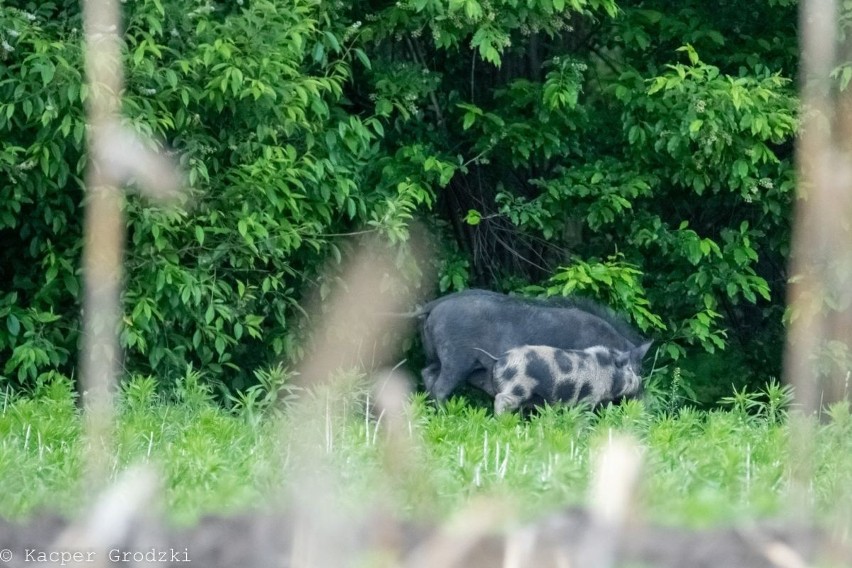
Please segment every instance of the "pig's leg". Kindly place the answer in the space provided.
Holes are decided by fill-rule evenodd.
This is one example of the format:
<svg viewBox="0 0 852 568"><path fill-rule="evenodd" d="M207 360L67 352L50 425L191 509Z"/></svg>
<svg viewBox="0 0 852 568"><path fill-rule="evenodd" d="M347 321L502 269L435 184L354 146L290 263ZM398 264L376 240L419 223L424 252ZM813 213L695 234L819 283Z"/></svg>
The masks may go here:
<svg viewBox="0 0 852 568"><path fill-rule="evenodd" d="M493 398L500 389L494 379L493 370L495 363L494 357L478 350L474 350L476 361L483 369L476 369L467 376L467 382L471 385L481 390Z"/></svg>
<svg viewBox="0 0 852 568"><path fill-rule="evenodd" d="M447 400L454 390L464 381L466 377L471 371L471 367L456 359L449 358L449 360L443 362L437 379L429 391L432 396L439 402L443 402Z"/></svg>
<svg viewBox="0 0 852 568"><path fill-rule="evenodd" d="M422 369L421 374L425 387L428 392L431 392L440 373L441 366L439 362L435 362Z"/></svg>

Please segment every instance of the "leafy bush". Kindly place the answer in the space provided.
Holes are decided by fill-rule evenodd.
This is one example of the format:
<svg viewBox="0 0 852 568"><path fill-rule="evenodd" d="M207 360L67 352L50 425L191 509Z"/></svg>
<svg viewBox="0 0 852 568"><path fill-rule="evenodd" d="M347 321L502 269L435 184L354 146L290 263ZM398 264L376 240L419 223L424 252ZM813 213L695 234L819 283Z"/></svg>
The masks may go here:
<svg viewBox="0 0 852 568"><path fill-rule="evenodd" d="M778 370L789 212L794 188L791 144L795 134L797 101L790 78L796 62L795 11L789 2L757 3L744 15L731 3L709 9L700 3L623 2L617 8L608 2L531 2L519 7L472 0L444 3L415 1L383 4L364 32L374 43L373 72L377 86L387 79L380 74L391 67L419 68L425 78L441 73L431 92L414 85L403 96L418 103L419 121L412 122L400 111L395 130L438 151L458 152L460 166L436 204L448 235L469 259L468 283L545 294L580 294L594 297L629 314L639 327L662 341L662 369L671 374L671 362L691 353L733 348L747 355L750 370L736 372L739 384Z"/></svg>
<svg viewBox="0 0 852 568"><path fill-rule="evenodd" d="M259 384L255 371L299 359L304 338L302 298L309 288L326 294L332 277L327 265L352 251L341 236L364 230L379 233L397 252L412 285L447 291L474 285L544 294L575 293L594 297L628 314L642 330L660 340L663 371L686 354L736 348L752 368L777 374L788 223L793 186L791 148L796 126L792 73L796 59L794 6L787 2L758 2L744 12L734 2L708 8L703 4L593 0L496 3L489 0L361 0L347 4L307 0L247 0L231 4L205 0L140 0L124 3L126 85L123 102L126 124L154 146L176 157L187 172L189 199L181 208L164 208L130 195L123 345L128 375L156 376L159 385L173 385L190 367L234 390ZM29 386L50 369L72 376L79 337L81 180L85 163L80 11L77 2L15 2L0 6L0 262L0 355L5 379ZM404 254L415 217L439 235L436 284L420 282L418 269ZM756 372L736 373L746 383Z"/></svg>
<svg viewBox="0 0 852 568"><path fill-rule="evenodd" d="M306 284L316 283L328 255L342 255L334 234L365 225L404 241L412 209L430 197L411 184L375 187L368 179L383 129L380 118L347 112L344 92L354 65L369 65L369 60L329 9L310 0L254 1L228 12L209 2L145 0L126 4L126 90L123 101L127 125L161 150L179 156L190 185L190 199L184 208L165 208L130 197L127 204L128 225L127 282L122 340L129 370L174 379L190 364L221 376L230 387L244 387L252 369L272 359L299 356L298 302ZM24 4L31 12L3 6L0 27L13 36L0 75L0 132L10 135L0 157L4 196L0 214L4 285L0 312L8 324L0 337L0 350L7 355L4 374L26 384L51 367L70 368L79 332L79 277L81 181L85 159L82 103L87 91L80 79L80 8Z"/></svg>

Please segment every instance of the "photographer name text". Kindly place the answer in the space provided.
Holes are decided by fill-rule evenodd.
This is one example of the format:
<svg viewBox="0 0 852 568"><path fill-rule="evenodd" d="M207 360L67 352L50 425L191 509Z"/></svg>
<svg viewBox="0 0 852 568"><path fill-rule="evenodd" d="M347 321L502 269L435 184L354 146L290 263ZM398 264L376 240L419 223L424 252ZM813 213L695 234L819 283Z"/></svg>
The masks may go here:
<svg viewBox="0 0 852 568"><path fill-rule="evenodd" d="M163 549L151 548L140 550L127 550L119 548L113 548L102 552L96 551L64 550L49 550L30 548L25 548L20 558L25 562L35 562L60 566L68 566L73 564L90 563L95 563L101 554L105 555L108 561L118 563L139 563L143 562L152 563L187 563L192 562L187 548L181 549L171 548ZM13 555L12 551L5 549L0 552L0 560L7 561L12 559Z"/></svg>

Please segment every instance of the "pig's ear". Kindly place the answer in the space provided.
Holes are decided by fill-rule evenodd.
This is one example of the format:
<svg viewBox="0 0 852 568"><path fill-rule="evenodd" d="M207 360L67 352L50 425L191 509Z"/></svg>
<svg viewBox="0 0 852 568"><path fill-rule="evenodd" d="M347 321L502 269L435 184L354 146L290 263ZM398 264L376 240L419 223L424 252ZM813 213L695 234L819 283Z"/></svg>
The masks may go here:
<svg viewBox="0 0 852 568"><path fill-rule="evenodd" d="M631 361L637 363L641 363L642 360L647 353L654 341L647 341L630 351L630 357Z"/></svg>

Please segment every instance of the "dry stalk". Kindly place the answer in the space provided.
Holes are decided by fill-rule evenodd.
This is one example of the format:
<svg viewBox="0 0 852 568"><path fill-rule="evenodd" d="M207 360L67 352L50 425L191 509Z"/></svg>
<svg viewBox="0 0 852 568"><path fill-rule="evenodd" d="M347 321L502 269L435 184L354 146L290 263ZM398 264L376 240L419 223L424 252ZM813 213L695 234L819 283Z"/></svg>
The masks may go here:
<svg viewBox="0 0 852 568"><path fill-rule="evenodd" d="M176 167L166 158L148 149L135 134L121 126L120 115L123 76L120 8L117 0L85 0L83 4L85 69L90 95L87 101L87 139L89 158L86 179L87 186L83 262L85 283L83 344L80 358L81 380L85 409L85 435L89 451L86 460L86 483L90 491L102 486L110 474L110 457L112 453L113 389L121 360L121 351L118 340L121 317L120 292L124 276L122 263L125 235L125 223L122 211L123 197L120 185L134 180L144 192L155 197L175 197L181 186L181 178Z"/></svg>
<svg viewBox="0 0 852 568"><path fill-rule="evenodd" d="M358 524L352 522L341 512L338 488L344 484L339 466L334 464L334 433L346 407L348 384L338 379L348 371L359 368L370 374L376 365L382 365L394 358L397 347L388 337L398 337L409 322L404 319L387 317L381 314L404 311L414 300L403 295L394 296L387 291L402 288L396 280L396 271L389 257L378 253L385 247L374 242L357 253L342 274L341 287L321 306L316 306L308 312L318 315L308 358L298 371L302 386L315 395L306 395L291 412L290 425L299 425L283 433L283 444L292 448L294 468L289 495L295 518L294 548L291 562L294 568L318 566L344 566L363 551L364 543L358 540ZM407 389L400 385L398 377L387 380L383 389L375 393L385 410L387 429L400 434L406 431L401 415ZM381 487L391 486L392 470L400 466L389 457L388 470L378 482ZM396 435L390 445L401 443Z"/></svg>
<svg viewBox="0 0 852 568"><path fill-rule="evenodd" d="M837 342L852 351L852 276L852 145L852 90L839 91L831 73L840 62L847 61L852 50L852 37L839 42L836 33L840 7L835 0L805 0L800 7L801 53L801 93L800 132L796 150L797 170L797 197L793 235L788 296L791 318L784 359L784 379L795 386L798 407L806 417L823 413L829 403L849 397L845 381L847 369L825 361L824 348L828 342ZM791 463L796 510L808 511L814 434L811 420L795 418L791 454L796 457Z"/></svg>

